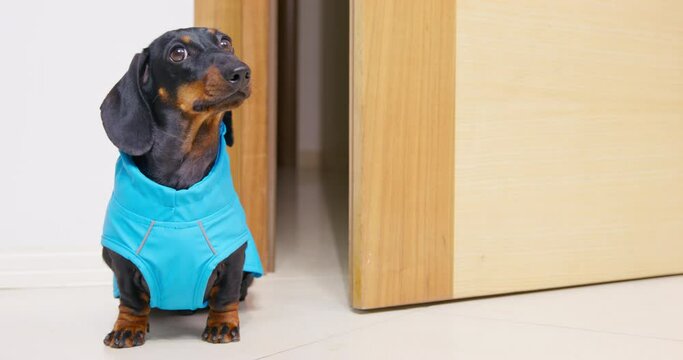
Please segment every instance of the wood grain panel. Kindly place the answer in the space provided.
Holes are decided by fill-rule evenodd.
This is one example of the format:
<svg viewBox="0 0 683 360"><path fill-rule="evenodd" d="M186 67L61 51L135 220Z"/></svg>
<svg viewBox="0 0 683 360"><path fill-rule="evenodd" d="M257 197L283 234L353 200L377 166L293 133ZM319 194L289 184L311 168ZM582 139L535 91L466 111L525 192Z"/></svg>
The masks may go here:
<svg viewBox="0 0 683 360"><path fill-rule="evenodd" d="M270 26L274 26L274 14L270 0L195 0L195 26L215 27L228 34L232 37L236 53L252 68L252 95L241 107L234 111L234 119L235 145L229 149L234 182L247 216L247 221L256 243L265 269L272 272L274 262L272 257L273 197L274 187L269 183L275 181L273 163L270 159L274 154L274 135L271 130L274 107L272 99L275 81L272 66L274 47Z"/></svg>
<svg viewBox="0 0 683 360"><path fill-rule="evenodd" d="M493 1L459 0L457 12L456 181L454 297L466 297L678 273L683 272L683 20L683 2L630 0L618 1L566 0L550 1Z"/></svg>
<svg viewBox="0 0 683 360"><path fill-rule="evenodd" d="M412 1L389 0L385 1L351 1L351 84L351 205L350 210L352 301L354 308L365 309L447 299L452 297L453 234L454 78L454 56L455 2L442 0Z"/></svg>

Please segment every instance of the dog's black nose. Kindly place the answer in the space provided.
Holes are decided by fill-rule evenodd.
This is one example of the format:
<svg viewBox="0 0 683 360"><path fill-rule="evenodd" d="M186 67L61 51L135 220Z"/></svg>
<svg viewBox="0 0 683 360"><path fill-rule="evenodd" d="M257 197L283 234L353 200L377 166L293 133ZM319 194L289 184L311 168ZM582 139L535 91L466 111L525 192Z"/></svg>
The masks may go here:
<svg viewBox="0 0 683 360"><path fill-rule="evenodd" d="M249 67L245 65L240 66L236 67L229 72L227 78L228 81L236 86L240 87L244 87L248 85L250 81L250 71Z"/></svg>

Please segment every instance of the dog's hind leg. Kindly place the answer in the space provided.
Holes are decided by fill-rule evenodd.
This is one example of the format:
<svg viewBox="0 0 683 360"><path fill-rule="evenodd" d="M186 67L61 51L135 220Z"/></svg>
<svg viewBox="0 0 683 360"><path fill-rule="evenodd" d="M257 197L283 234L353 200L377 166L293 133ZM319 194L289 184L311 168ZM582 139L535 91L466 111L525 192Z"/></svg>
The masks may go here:
<svg viewBox="0 0 683 360"><path fill-rule="evenodd" d="M112 331L108 333L104 339L104 344L113 348L126 348L144 344L146 334L149 330L149 315L150 311L149 300L149 289L141 273L133 263L107 248L103 248L102 256L106 264L111 268L115 275L120 294L119 314Z"/></svg>

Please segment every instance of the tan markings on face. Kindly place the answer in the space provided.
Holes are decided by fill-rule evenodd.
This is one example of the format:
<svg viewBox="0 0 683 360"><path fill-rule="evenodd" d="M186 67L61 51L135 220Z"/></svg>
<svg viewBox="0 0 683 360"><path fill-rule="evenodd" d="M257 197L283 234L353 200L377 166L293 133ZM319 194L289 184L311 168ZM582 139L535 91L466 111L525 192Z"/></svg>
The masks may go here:
<svg viewBox="0 0 683 360"><path fill-rule="evenodd" d="M158 94L160 99L164 102L167 102L168 100L168 93L165 88L161 87L158 90Z"/></svg>
<svg viewBox="0 0 683 360"><path fill-rule="evenodd" d="M176 104L179 109L185 113L189 113L193 112L193 106L197 100L208 100L214 98L220 98L228 94L231 89L229 83L225 80L216 66L212 65L208 69L204 79L185 84L178 87L177 92Z"/></svg>
<svg viewBox="0 0 683 360"><path fill-rule="evenodd" d="M230 91L230 85L222 75L219 70L215 65L211 65L208 69L205 78L205 88L206 94L210 97L218 97L222 96L226 94Z"/></svg>
<svg viewBox="0 0 683 360"><path fill-rule="evenodd" d="M208 28L207 31L212 34L216 34L216 29Z"/></svg>
<svg viewBox="0 0 683 360"><path fill-rule="evenodd" d="M191 37L188 35L185 35L181 36L181 41L186 44L189 44L191 41Z"/></svg>
<svg viewBox="0 0 683 360"><path fill-rule="evenodd" d="M177 97L176 102L177 106L183 113L183 117L186 121L182 149L184 153L192 156L199 155L210 146L215 145L216 141L215 136L208 136L216 133L221 119L222 112L211 111L195 112L192 105L198 100L204 100L206 97L204 89L205 85L203 80L199 80L191 83L180 86L177 91Z"/></svg>
<svg viewBox="0 0 683 360"><path fill-rule="evenodd" d="M205 85L203 80L198 80L193 82L186 84L181 85L177 90L177 94L176 103L177 107L184 113L189 113L193 112L193 104L198 100L204 99L205 93L204 89Z"/></svg>
<svg viewBox="0 0 683 360"><path fill-rule="evenodd" d="M197 101L204 101L214 99L219 99L230 93L230 85L222 76L217 67L211 66L203 79L182 85L176 91L176 107L182 111L185 122L184 137L182 151L189 156L194 157L202 156L212 147L217 146L218 139L215 135L218 131L223 114L229 108L224 105L203 111L194 111L193 106ZM241 102L228 105L239 105Z"/></svg>

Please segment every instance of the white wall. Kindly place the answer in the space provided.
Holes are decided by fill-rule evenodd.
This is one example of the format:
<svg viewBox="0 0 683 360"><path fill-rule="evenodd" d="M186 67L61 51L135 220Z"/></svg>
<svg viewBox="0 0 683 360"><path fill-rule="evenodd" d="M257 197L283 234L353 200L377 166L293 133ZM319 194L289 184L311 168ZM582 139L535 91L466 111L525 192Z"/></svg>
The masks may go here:
<svg viewBox="0 0 683 360"><path fill-rule="evenodd" d="M166 30L193 25L193 0L123 0L109 1L63 0L56 1L38 0L27 2L3 2L0 6L0 31L3 39L0 52L0 106L2 113L0 124L0 287L21 286L23 281L32 277L23 271L47 271L49 276L57 276L51 267L89 268L94 253L94 264L101 266L98 253L103 216L112 187L114 163L118 153L104 133L99 115L99 105L109 90L127 69L133 55Z"/></svg>

